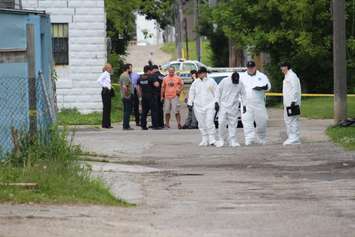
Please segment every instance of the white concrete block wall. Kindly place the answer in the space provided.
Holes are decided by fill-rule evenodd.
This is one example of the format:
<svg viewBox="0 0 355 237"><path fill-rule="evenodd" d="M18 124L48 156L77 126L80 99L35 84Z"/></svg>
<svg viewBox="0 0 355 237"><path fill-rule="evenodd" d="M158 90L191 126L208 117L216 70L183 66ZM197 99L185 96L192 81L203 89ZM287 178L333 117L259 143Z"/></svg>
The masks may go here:
<svg viewBox="0 0 355 237"><path fill-rule="evenodd" d="M100 90L102 90L96 82L107 59L106 50L106 20L104 8L104 0L22 0L24 9L44 10L51 15L52 23L69 23L69 66L57 66L56 69L58 77L57 86L57 100L60 108L71 108L75 107L84 113L99 111L102 109Z"/></svg>

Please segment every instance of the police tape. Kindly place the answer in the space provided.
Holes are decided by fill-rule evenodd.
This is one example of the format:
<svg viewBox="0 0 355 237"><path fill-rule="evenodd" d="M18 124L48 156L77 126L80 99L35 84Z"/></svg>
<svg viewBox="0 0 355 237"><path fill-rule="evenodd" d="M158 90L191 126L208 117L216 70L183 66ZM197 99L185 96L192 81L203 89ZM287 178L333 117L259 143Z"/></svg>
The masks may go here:
<svg viewBox="0 0 355 237"><path fill-rule="evenodd" d="M334 94L325 94L309 93L304 93L303 92L302 97L334 97ZM266 93L266 96L273 97L281 97L284 95L281 93L273 92L270 92ZM355 97L355 94L347 94L348 97ZM112 83L113 86L121 86L117 83ZM183 93L186 93L184 90Z"/></svg>
<svg viewBox="0 0 355 237"><path fill-rule="evenodd" d="M302 97L334 97L334 94L319 94L306 93L302 94ZM265 96L274 97L279 97L284 95L281 93L270 92L265 94L267 95ZM349 94L346 96L351 97L355 97L355 94Z"/></svg>

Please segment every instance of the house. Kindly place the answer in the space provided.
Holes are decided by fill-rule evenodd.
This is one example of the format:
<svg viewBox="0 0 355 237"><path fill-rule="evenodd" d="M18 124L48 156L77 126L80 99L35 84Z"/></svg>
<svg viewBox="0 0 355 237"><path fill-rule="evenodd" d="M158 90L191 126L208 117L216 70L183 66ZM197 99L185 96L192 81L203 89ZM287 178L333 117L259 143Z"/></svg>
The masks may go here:
<svg viewBox="0 0 355 237"><path fill-rule="evenodd" d="M155 20L148 20L145 15L142 15L137 13L136 16L136 35L137 45L141 46L152 45L158 45L164 43L163 40L163 32Z"/></svg>
<svg viewBox="0 0 355 237"><path fill-rule="evenodd" d="M0 157L3 151L8 152L12 147L12 131L16 130L23 132L36 132L48 128L55 120L55 108L54 83L52 80L52 53L51 28L50 17L45 12L9 9L0 9L0 51Z"/></svg>
<svg viewBox="0 0 355 237"><path fill-rule="evenodd" d="M101 110L102 106L100 93L101 89L96 81L102 71L102 68L107 59L106 32L106 19L104 7L104 0L22 0L23 9L43 10L51 16L53 43L53 53L55 66L55 70L57 77L57 102L59 108L76 108L83 113L87 113Z"/></svg>

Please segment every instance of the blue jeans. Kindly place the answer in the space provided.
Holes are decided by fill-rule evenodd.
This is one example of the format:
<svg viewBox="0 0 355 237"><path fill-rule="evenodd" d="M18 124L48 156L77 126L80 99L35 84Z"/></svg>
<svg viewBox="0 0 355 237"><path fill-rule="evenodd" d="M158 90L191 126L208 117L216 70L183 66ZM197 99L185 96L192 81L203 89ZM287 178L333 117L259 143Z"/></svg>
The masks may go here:
<svg viewBox="0 0 355 237"><path fill-rule="evenodd" d="M129 98L124 98L122 99L123 103L123 128L125 129L130 128L129 122L130 120L130 116L132 113L132 96Z"/></svg>

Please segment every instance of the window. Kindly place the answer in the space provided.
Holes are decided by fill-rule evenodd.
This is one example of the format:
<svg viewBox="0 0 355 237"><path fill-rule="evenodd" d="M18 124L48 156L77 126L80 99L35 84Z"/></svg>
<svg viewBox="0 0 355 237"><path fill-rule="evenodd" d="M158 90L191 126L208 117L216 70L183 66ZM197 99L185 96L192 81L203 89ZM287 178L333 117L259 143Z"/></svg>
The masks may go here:
<svg viewBox="0 0 355 237"><path fill-rule="evenodd" d="M69 63L68 36L68 24L66 23L53 23L52 26L52 40L53 54L55 65L68 65Z"/></svg>
<svg viewBox="0 0 355 237"><path fill-rule="evenodd" d="M190 72L192 70L198 70L198 68L194 65L196 64L190 63L184 63L183 66L182 71L185 71Z"/></svg>
<svg viewBox="0 0 355 237"><path fill-rule="evenodd" d="M178 63L172 63L172 65L171 63L169 67L174 67L176 71L179 71L180 69L180 65L182 64Z"/></svg>

